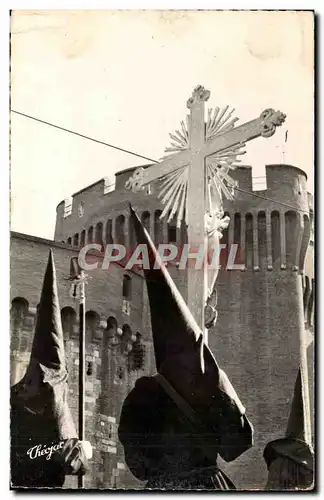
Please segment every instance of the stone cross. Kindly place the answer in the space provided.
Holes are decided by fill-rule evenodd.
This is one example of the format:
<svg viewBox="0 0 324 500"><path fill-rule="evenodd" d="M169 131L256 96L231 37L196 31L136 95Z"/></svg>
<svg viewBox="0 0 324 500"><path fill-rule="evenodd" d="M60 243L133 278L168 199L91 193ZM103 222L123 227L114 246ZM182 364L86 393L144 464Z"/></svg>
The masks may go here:
<svg viewBox="0 0 324 500"><path fill-rule="evenodd" d="M243 154L242 150L246 142L261 136L267 138L272 136L285 119L285 115L279 111L268 109L262 112L259 117L242 125L234 127L237 118L229 119L234 109L228 114L228 106L223 109L208 110L207 122L205 116L205 104L211 93L202 86L197 86L186 104L190 112L186 125L181 123L182 131L176 131L176 135L170 134L172 147L165 150L171 154L165 157L156 165L136 169L133 175L126 183L126 187L135 191L139 191L152 182L159 180L161 186L159 196L165 205L161 218L168 214L168 222L177 214L177 226L186 221L189 247L195 252L202 244L206 249L210 235L214 234L214 240L217 242L221 236L221 231L230 221L223 217L222 202L222 193L231 200L233 196L231 189L236 188L236 183L228 174L229 170L233 169L238 155ZM207 344L205 309L208 298L212 294L218 270L212 276L208 277L206 264L202 269L195 269L194 265L188 265L188 307L204 333L204 340Z"/></svg>

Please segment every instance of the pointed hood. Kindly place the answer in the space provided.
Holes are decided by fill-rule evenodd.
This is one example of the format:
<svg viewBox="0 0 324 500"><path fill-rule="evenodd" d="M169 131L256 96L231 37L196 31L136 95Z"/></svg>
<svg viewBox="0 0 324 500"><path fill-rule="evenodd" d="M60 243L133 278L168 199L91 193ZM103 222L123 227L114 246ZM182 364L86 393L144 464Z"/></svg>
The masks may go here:
<svg viewBox="0 0 324 500"><path fill-rule="evenodd" d="M172 387L170 395L175 393L189 405L196 415L198 419L218 434L222 428L223 452L222 456L226 460L233 460L252 445L252 428L244 415L244 431L240 428L245 410L236 393L225 373L221 370L208 346L203 345L203 352L205 363L205 373L201 371L200 356L203 339L202 333L164 264L148 233L131 206L131 223L133 223L138 244L143 246L143 254L148 254L149 268L144 270L150 306L152 331L157 370ZM225 430L230 421L232 426L232 438L235 442L227 446L229 439L229 434ZM234 429L240 429L241 435L237 436ZM244 439L240 448L240 441L244 433Z"/></svg>
<svg viewBox="0 0 324 500"><path fill-rule="evenodd" d="M37 364L50 370L65 371L66 367L65 363L64 342L57 288L56 275L52 250L50 250L41 295L37 316L36 326L33 344L31 353L30 366Z"/></svg>
<svg viewBox="0 0 324 500"><path fill-rule="evenodd" d="M35 439L39 441L44 433L45 444L50 438L61 439L77 437L75 428L67 402L67 395L68 389L67 380L68 376L64 348L63 334L58 297L55 268L52 251L50 249L40 300L33 343L28 367L23 378L11 388L12 421L16 422L19 429L26 427L24 432L26 435L35 434ZM37 415L44 424L37 429L33 429L33 421L26 419L25 411L29 415ZM19 430L19 441L24 442Z"/></svg>
<svg viewBox="0 0 324 500"><path fill-rule="evenodd" d="M275 440L268 443L264 451L264 458L269 469L273 461L280 457L285 457L290 459L296 464L307 468L308 470L313 471L313 452L306 426L306 409L303 386L303 382L300 368L299 368L295 384L293 398L285 438Z"/></svg>
<svg viewBox="0 0 324 500"><path fill-rule="evenodd" d="M149 269L144 269L150 306L152 329L157 371L164 361L175 354L185 351L193 352L196 341L198 340L202 333L165 266L161 261L161 258L148 233L131 206L130 205L131 217L131 223L133 224L138 244L146 247L149 259Z"/></svg>

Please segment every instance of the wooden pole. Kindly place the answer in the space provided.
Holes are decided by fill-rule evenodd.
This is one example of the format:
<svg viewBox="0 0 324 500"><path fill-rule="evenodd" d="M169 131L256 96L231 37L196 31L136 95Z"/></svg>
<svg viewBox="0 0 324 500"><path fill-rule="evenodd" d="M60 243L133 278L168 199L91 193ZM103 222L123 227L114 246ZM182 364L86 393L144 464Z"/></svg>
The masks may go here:
<svg viewBox="0 0 324 500"><path fill-rule="evenodd" d="M205 105L205 99L198 99L186 105L190 108L190 117L189 140L191 152L191 164L188 179L187 204L186 210L187 214L188 232L188 240L190 252L204 252L202 261L196 270L194 261L190 261L188 267L188 307L205 336L204 308L206 301L206 290L205 249L205 200L206 196L205 189L205 160L203 152L203 148L205 140L205 121L204 117ZM197 200L195 204L193 200Z"/></svg>
<svg viewBox="0 0 324 500"><path fill-rule="evenodd" d="M176 131L176 136L170 134L172 141L172 148L167 148L166 152L176 152L164 158L159 164L146 168L138 167L125 184L126 188L138 192L152 182L160 180L165 183L158 197L163 195L162 203L166 205L162 214L166 215L170 207L170 203L174 204L171 214L178 212L178 223L183 219L183 213L187 214L185 220L187 225L189 253L190 257L188 264L188 307L204 335L201 347L201 366L204 373L203 346L208 343L208 331L205 326L205 309L208 298L207 245L206 209L207 177L215 186L219 201L215 208L222 208L222 190L228 199L232 197L229 187L234 185L234 181L225 170L219 175L220 165L226 164L230 168L237 155L242 154L241 150L247 142L261 136L269 138L285 120L286 115L272 109L265 109L258 118L234 128L237 117L228 121L232 113L227 114L228 106L222 110L215 108L214 117L209 109L207 124L205 120L205 104L211 93L199 84L194 90L187 102L187 107L190 111L187 129L182 121L182 132ZM181 191L185 197L179 202L179 198ZM186 210L182 210L186 198ZM213 281L218 277L216 272Z"/></svg>
<svg viewBox="0 0 324 500"><path fill-rule="evenodd" d="M84 396L85 382L85 295L84 272L81 270L80 296L79 311L79 440L84 442L85 420ZM79 472L78 479L78 488L83 489L83 480L84 476Z"/></svg>

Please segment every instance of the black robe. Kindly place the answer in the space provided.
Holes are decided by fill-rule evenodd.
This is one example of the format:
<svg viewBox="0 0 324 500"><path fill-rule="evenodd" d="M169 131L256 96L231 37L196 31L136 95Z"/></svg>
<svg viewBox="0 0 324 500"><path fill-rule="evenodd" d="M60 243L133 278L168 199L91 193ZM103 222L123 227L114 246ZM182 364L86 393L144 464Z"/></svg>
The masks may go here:
<svg viewBox="0 0 324 500"><path fill-rule="evenodd" d="M63 382L54 385L46 384L39 388L35 396L24 397L23 380L11 388L11 457L11 488L62 488L67 474L85 473L87 466L87 460L83 450L79 443L70 411L67 402L67 384ZM36 451L35 447L39 446L39 451L45 450L55 446L62 445L49 453L35 457Z"/></svg>
<svg viewBox="0 0 324 500"><path fill-rule="evenodd" d="M40 414L38 414L22 405L13 404L11 414L11 481L12 487L17 488L23 487L28 488L60 488L64 485L66 471L63 462L58 455L58 452L53 452L49 461L46 455L30 458L27 452L35 446L42 445L41 450L46 446L56 445L60 443L58 433L52 432L53 426L51 421ZM32 456L36 453L32 452Z"/></svg>
<svg viewBox="0 0 324 500"><path fill-rule="evenodd" d="M36 322L35 333L29 362L26 372L21 380L11 387L10 393L11 413L11 484L12 488L53 487L62 487L66 474L84 473L86 462L83 448L77 438L77 434L68 404L68 373L65 354L63 333L57 287L55 265L51 249L45 273ZM36 447L40 447L41 455L33 458L31 450ZM50 448L63 444L51 454Z"/></svg>
<svg viewBox="0 0 324 500"><path fill-rule="evenodd" d="M152 378L144 377L139 380L124 402L119 428L119 438L124 447L126 463L136 478L147 481L147 488L184 489L235 489L234 485L217 466L218 453L225 461L233 461L253 445L253 429L245 415L245 410L229 380L210 350L203 342L202 332L161 259L148 233L131 207L131 222L134 226L137 243L147 247L150 266L143 267L148 293L157 375Z"/></svg>
<svg viewBox="0 0 324 500"><path fill-rule="evenodd" d="M221 438L209 426L196 428L182 412L157 381L154 377L143 377L137 381L135 387L126 398L123 407L119 427L119 438L124 447L126 463L136 478L143 481L147 481L146 488L189 490L234 490L235 486L229 478L217 467L217 456L221 448ZM242 427L238 430L232 429L232 454L236 456L235 441L241 448L244 437L245 419L241 420ZM250 426L247 433L247 439L250 439Z"/></svg>

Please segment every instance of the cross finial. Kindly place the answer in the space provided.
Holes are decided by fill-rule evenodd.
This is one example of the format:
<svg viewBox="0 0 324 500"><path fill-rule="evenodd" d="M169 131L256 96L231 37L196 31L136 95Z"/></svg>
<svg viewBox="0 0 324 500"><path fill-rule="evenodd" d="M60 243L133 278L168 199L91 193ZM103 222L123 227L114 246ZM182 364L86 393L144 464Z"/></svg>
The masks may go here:
<svg viewBox="0 0 324 500"><path fill-rule="evenodd" d="M196 104L202 101L206 101L209 99L210 95L210 91L206 89L202 86L198 85L194 90L192 93L192 97L189 98L187 102L187 108L190 109Z"/></svg>
<svg viewBox="0 0 324 500"><path fill-rule="evenodd" d="M269 138L274 135L275 131L276 131L276 127L280 126L284 123L286 116L285 114L279 111L276 111L272 109L267 109L261 113L260 118L262 119L260 132L262 137Z"/></svg>

